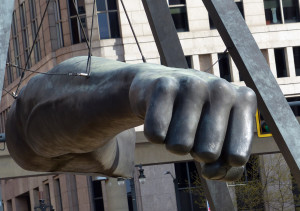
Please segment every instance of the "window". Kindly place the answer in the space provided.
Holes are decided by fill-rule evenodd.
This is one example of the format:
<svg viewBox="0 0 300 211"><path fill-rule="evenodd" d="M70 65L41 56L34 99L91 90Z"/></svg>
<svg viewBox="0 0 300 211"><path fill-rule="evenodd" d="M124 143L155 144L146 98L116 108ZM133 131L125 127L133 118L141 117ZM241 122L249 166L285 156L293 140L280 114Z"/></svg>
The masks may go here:
<svg viewBox="0 0 300 211"><path fill-rule="evenodd" d="M276 48L278 49L274 49L275 59L277 75L278 78L285 77L287 77L287 71L286 64L285 53L284 48Z"/></svg>
<svg viewBox="0 0 300 211"><path fill-rule="evenodd" d="M24 60L26 63L28 59L28 61L27 66L24 68L30 68L31 66L31 59L29 57L30 50L28 34L27 21L26 17L26 13L25 2L23 2L20 6L20 11L21 25L22 37L24 52L24 56L25 60Z"/></svg>
<svg viewBox="0 0 300 211"><path fill-rule="evenodd" d="M13 69L12 67L8 65L6 68L7 83L9 84L13 82ZM11 61L10 48L11 47L9 47L7 55L7 63L9 64L13 63Z"/></svg>
<svg viewBox="0 0 300 211"><path fill-rule="evenodd" d="M68 0L69 6L69 10L70 22L72 34L72 44L76 44L81 42L85 42L86 41L84 35L87 31L86 22L85 8L85 4L84 0L72 0ZM83 31L81 27L80 21L78 21L77 16L76 7L79 15L79 18L81 21L84 32ZM73 1L75 2L75 4L76 8L75 9Z"/></svg>
<svg viewBox="0 0 300 211"><path fill-rule="evenodd" d="M299 7L298 0L282 0L283 10L283 14L285 23L298 22L300 21L299 14Z"/></svg>
<svg viewBox="0 0 300 211"><path fill-rule="evenodd" d="M120 38L119 21L118 12L116 0L97 0L97 10L99 29L100 35L100 39Z"/></svg>
<svg viewBox="0 0 300 211"><path fill-rule="evenodd" d="M56 211L61 211L63 210L62 205L61 191L60 182L59 178L55 178L57 179L54 179L54 192L56 207Z"/></svg>
<svg viewBox="0 0 300 211"><path fill-rule="evenodd" d="M30 9L30 15L31 23L32 35L32 39L34 42L36 35L37 37L34 47L34 53L35 63L36 63L41 60L41 56L40 43L39 37L37 33L38 29L38 24L36 12L36 5L35 0L31 0L29 1Z"/></svg>
<svg viewBox="0 0 300 211"><path fill-rule="evenodd" d="M187 12L186 5L186 1L184 0L168 0L169 8L170 8L170 12L174 22L177 32L182 32L189 31L188 22Z"/></svg>
<svg viewBox="0 0 300 211"><path fill-rule="evenodd" d="M7 201L7 211L12 211L13 210L12 207L12 200L11 199Z"/></svg>
<svg viewBox="0 0 300 211"><path fill-rule="evenodd" d="M31 210L31 206L29 192L27 192L23 194L16 197L15 198L15 206L18 208L22 208L22 210Z"/></svg>
<svg viewBox="0 0 300 211"><path fill-rule="evenodd" d="M293 51L294 59L295 66L296 76L300 76L300 47L293 47Z"/></svg>
<svg viewBox="0 0 300 211"><path fill-rule="evenodd" d="M206 198L205 198L203 189L199 183L200 179L197 172L194 162L187 162L183 163L174 163L175 167L176 179L178 183L178 191L180 203L181 208L178 208L178 210L201 211L207 210L206 203Z"/></svg>
<svg viewBox="0 0 300 211"><path fill-rule="evenodd" d="M20 76L21 74L21 70L22 69L18 68L22 66L20 56L19 42L18 35L17 26L16 11L13 12L12 29L12 37L13 41L14 55L15 59L14 64L17 66L16 69L17 76Z"/></svg>
<svg viewBox="0 0 300 211"><path fill-rule="evenodd" d="M241 14L243 17L244 19L244 11L243 4L243 0L234 0L238 8L241 13ZM210 29L216 29L216 28L210 16L209 17L209 21Z"/></svg>
<svg viewBox="0 0 300 211"><path fill-rule="evenodd" d="M58 48L60 48L64 46L63 32L62 25L61 13L60 6L60 2L61 1L57 0L55 2L55 8L54 6L55 14L56 28L57 34Z"/></svg>
<svg viewBox="0 0 300 211"><path fill-rule="evenodd" d="M100 211L104 211L104 207L103 196L102 189L101 180L94 180L93 182L92 180L93 190L93 194L94 206L94 210Z"/></svg>
<svg viewBox="0 0 300 211"><path fill-rule="evenodd" d="M291 98L287 98L287 100L290 104L292 110L296 117L300 117L300 97L295 97Z"/></svg>
<svg viewBox="0 0 300 211"><path fill-rule="evenodd" d="M219 61L219 65L220 77L230 82L232 81L231 76L231 72L230 68L229 57L228 53L219 53L218 56Z"/></svg>
<svg viewBox="0 0 300 211"><path fill-rule="evenodd" d="M298 0L264 0L264 4L266 23L267 25L271 24L288 23L294 22L298 22L300 21L299 14L299 7Z"/></svg>

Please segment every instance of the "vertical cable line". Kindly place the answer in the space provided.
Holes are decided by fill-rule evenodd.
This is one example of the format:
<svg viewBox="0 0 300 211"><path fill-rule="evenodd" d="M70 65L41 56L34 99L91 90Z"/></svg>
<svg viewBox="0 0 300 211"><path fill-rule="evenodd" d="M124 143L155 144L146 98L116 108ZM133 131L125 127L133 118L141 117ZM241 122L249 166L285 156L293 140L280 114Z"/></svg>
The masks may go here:
<svg viewBox="0 0 300 211"><path fill-rule="evenodd" d="M128 21L132 32L134 37L140 53L142 57L143 62L146 63L146 60L143 54L140 46L135 33L133 28L131 22L127 13L127 11L123 2L123 0L120 0L121 3L123 8Z"/></svg>
<svg viewBox="0 0 300 211"><path fill-rule="evenodd" d="M89 50L90 50L90 46L88 41L87 36L84 29L82 22L79 16L78 8L75 3L75 0L72 0L72 2L76 12L76 16L78 21L80 25L80 27L83 33L85 41Z"/></svg>
<svg viewBox="0 0 300 211"><path fill-rule="evenodd" d="M35 37L34 41L30 50L30 52L28 56L25 64L25 68L27 68L27 66L28 64L32 53L38 37L39 32L42 26L42 24L44 20L46 14L50 1L51 0L48 0L47 3L45 10L42 17L41 22L38 29L36 34ZM20 79L20 81L19 82L15 93L13 93L15 99L16 98L17 98L18 93L19 89L24 77L26 70L26 69L23 69Z"/></svg>
<svg viewBox="0 0 300 211"><path fill-rule="evenodd" d="M92 40L93 28L94 22L95 8L96 0L94 0L93 5L92 21L91 25L90 40L89 38L90 44L89 44L90 46L88 56L88 58L86 70L87 76L90 76L91 61L92 51L91 53L92 49Z"/></svg>

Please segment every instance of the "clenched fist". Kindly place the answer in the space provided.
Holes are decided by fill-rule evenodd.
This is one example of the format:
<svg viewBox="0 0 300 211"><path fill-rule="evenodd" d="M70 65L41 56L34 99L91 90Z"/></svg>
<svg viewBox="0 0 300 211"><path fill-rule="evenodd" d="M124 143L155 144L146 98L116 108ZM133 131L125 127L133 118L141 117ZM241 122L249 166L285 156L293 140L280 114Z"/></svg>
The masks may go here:
<svg viewBox="0 0 300 211"><path fill-rule="evenodd" d="M151 142L165 144L166 148L172 152L179 154L191 153L195 160L204 163L202 174L207 178L219 180L237 180L243 170L243 166L249 158L253 133L253 120L256 109L256 98L254 93L250 88L234 86L224 80L200 71L172 68L151 64L142 64L132 65L96 57L92 57L91 72L90 78L82 77L68 76L68 73L85 73L87 57L76 57L63 62L51 70L48 75L40 75L32 78L28 84L21 92L10 111L6 127L7 144L12 157L23 167L30 170L43 171L76 172L86 172L101 173L110 176L131 176L134 163L134 132L126 130L144 123L144 134Z"/></svg>

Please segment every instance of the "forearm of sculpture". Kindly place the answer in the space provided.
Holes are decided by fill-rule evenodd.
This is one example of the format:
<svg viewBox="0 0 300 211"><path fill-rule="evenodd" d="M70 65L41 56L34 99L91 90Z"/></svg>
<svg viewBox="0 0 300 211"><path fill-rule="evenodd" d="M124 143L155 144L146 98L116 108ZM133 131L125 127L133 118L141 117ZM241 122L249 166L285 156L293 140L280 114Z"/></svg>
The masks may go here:
<svg viewBox="0 0 300 211"><path fill-rule="evenodd" d="M69 76L68 73L80 73L85 72L87 57L77 57L63 62L50 71L49 74L66 74L64 75L46 75L33 78L21 93L16 101L15 111L19 120L23 139L32 151L36 154L52 161L61 156L89 153L93 153L105 145L116 135L122 131L144 123L146 136L151 142L165 144L167 149L178 154L185 154L190 153L197 160L205 163L203 173L207 178L229 180L236 179L243 171L242 167L249 159L253 133L253 119L256 108L256 98L253 91L245 87L236 87L224 80L200 71L171 68L152 64L144 64L132 65L99 58L92 57L91 74L90 78Z"/></svg>

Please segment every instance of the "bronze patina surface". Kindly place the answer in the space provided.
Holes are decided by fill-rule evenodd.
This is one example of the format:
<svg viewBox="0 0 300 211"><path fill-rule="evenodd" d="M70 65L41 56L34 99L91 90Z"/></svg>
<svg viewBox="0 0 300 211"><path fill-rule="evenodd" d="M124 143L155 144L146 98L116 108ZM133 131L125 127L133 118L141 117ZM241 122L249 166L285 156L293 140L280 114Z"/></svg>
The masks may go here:
<svg viewBox="0 0 300 211"><path fill-rule="evenodd" d="M76 57L63 62L50 70L48 74L66 74L64 75L40 75L33 77L21 92L10 110L6 126L7 144L11 155L19 165L28 170L44 171L92 173L101 173L110 176L117 176L130 177L133 170L135 136L132 130L124 131L145 123L144 133L149 140L155 143L165 144L167 149L178 154L185 154L190 153L198 161L204 162L203 175L207 178L221 180L233 180L239 177L243 170L243 166L249 158L253 131L253 120L256 109L256 98L254 92L246 87L237 87L222 79L206 73L190 69L169 68L164 66L152 64L140 64L132 65L96 57L92 57L91 68L92 72L90 78L82 77L68 76L68 73L80 73L85 72L87 57Z"/></svg>

